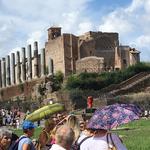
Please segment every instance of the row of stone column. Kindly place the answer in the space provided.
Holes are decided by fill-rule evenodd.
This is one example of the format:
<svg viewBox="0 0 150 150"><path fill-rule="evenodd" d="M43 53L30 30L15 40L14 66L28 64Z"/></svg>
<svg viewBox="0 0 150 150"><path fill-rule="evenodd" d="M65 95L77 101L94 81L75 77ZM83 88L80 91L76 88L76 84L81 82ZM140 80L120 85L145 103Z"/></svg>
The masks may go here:
<svg viewBox="0 0 150 150"><path fill-rule="evenodd" d="M31 45L28 45L27 48L28 55L26 57L26 49L23 47L21 50L21 55L22 59L20 61L20 53L18 50L16 53L16 60L15 57L15 53L11 53L11 59L9 55L8 54L6 58L2 58L0 61L0 88L4 88L11 85L19 84L26 81L31 80L34 78L36 78L41 77L46 75L46 71L45 56L45 48L41 49L41 54L38 54L38 43L36 42L34 42L34 47L33 58L32 56L32 52ZM53 74L53 68L52 59L50 59L50 63L48 65L49 70L49 74Z"/></svg>

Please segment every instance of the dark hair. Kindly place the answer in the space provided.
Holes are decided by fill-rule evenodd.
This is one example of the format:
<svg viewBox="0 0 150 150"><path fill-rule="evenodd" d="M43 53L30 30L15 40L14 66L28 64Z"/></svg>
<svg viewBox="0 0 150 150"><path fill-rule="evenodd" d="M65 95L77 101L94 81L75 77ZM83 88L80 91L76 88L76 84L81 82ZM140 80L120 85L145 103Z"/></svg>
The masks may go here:
<svg viewBox="0 0 150 150"><path fill-rule="evenodd" d="M90 130L92 132L97 132L95 133L99 132L104 131L106 132L108 130L100 129L87 129Z"/></svg>
<svg viewBox="0 0 150 150"><path fill-rule="evenodd" d="M24 134L25 133L28 133L28 131L33 129L35 128L31 128L27 129L23 129Z"/></svg>

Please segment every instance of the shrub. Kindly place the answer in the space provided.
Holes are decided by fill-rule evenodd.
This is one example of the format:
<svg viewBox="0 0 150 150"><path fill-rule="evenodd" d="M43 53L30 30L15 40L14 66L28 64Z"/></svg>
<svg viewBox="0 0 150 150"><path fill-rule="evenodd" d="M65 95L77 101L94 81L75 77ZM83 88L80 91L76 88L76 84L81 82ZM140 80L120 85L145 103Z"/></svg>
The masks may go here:
<svg viewBox="0 0 150 150"><path fill-rule="evenodd" d="M60 89L61 89L62 84L63 82L64 76L62 72L60 71L56 72L56 73L53 78L52 80L53 82L53 87L54 91L56 91Z"/></svg>
<svg viewBox="0 0 150 150"><path fill-rule="evenodd" d="M73 104L75 108L73 109L81 108L85 108L86 106L86 98L84 96L84 92L83 91L78 89L73 89L75 90L71 90L70 93L70 99L71 99Z"/></svg>
<svg viewBox="0 0 150 150"><path fill-rule="evenodd" d="M66 88L70 90L70 89L74 89L76 88L84 90L89 89L99 90L110 85L111 84L117 84L125 80L126 80L131 77L140 72L150 71L150 65L148 65L145 63L138 63L138 64L131 66L126 69L120 71L106 72L100 74L96 73L82 73L78 75L72 75L68 77L66 84Z"/></svg>

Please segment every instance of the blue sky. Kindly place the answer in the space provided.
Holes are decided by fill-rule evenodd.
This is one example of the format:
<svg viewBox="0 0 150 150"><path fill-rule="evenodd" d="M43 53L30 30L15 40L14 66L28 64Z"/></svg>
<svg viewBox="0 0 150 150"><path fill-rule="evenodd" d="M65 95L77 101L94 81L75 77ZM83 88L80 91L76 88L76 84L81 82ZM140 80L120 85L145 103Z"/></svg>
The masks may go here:
<svg viewBox="0 0 150 150"><path fill-rule="evenodd" d="M141 51L141 61L150 61L150 32L149 28L150 24L150 0L46 0L48 1L40 0L0 0L0 57L4 57L12 52L14 52L21 49L21 47L25 47L29 44L33 44L34 40L39 42L39 48L43 48L47 38L47 29L53 25L62 27L62 32L68 33L72 33L76 35L80 35L90 30L92 31L113 32L118 32L119 34L120 44L125 45L129 45Z"/></svg>

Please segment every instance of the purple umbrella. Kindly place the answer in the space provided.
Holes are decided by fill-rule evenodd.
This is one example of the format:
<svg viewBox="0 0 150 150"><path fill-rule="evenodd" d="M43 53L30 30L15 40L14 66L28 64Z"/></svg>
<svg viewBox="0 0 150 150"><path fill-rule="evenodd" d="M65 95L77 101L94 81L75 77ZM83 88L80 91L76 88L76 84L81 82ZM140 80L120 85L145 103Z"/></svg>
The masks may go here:
<svg viewBox="0 0 150 150"><path fill-rule="evenodd" d="M88 128L95 129L101 129L110 130L110 129L118 127L119 125L128 123L134 120L135 120L139 119L142 112L140 108L137 106L133 104L113 104L115 105L110 105L106 106L101 109L97 109L94 114L90 120L88 124Z"/></svg>

